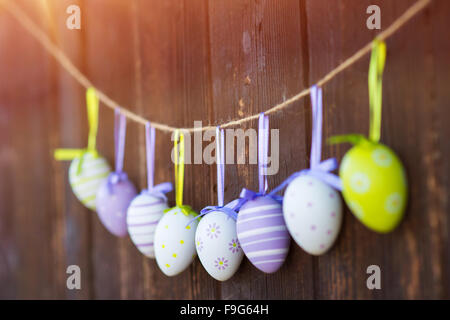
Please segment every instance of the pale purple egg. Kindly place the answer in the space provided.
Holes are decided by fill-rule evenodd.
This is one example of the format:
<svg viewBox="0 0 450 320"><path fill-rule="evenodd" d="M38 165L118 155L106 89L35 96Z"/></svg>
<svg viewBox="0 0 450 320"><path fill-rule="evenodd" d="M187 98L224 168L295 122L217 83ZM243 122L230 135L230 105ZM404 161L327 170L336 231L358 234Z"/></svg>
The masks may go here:
<svg viewBox="0 0 450 320"><path fill-rule="evenodd" d="M127 179L118 182L110 185L107 179L101 186L97 194L97 202L96 206L98 215L104 226L113 234L120 237L123 237L127 235L127 220L126 216L128 207L133 199L137 194L135 186Z"/></svg>
<svg viewBox="0 0 450 320"><path fill-rule="evenodd" d="M272 273L278 270L283 264L288 253L290 242L290 236L287 229L283 215L282 205L270 197L264 196L249 201L244 204L239 211L236 228L239 241L244 253L254 266L266 273Z"/></svg>

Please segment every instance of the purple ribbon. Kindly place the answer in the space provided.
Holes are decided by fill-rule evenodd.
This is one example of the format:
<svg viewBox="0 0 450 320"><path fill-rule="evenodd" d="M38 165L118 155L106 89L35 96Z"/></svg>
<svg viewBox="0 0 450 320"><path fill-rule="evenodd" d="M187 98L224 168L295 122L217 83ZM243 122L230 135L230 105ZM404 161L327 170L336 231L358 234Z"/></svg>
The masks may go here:
<svg viewBox="0 0 450 320"><path fill-rule="evenodd" d="M115 171L118 172L122 172L123 168L124 152L125 147L126 129L126 119L125 115L121 114L120 110L116 109L115 112L115 154L116 158L115 165L116 166Z"/></svg>
<svg viewBox="0 0 450 320"><path fill-rule="evenodd" d="M263 196L269 197L281 204L282 204L283 200L282 196L276 194L276 190L274 190L267 194L263 193L257 193L253 191L246 188L242 188L240 195L239 202L235 208L238 212L242 206L243 205L248 201L253 200L259 197L265 197Z"/></svg>
<svg viewBox="0 0 450 320"><path fill-rule="evenodd" d="M261 113L259 118L258 139L258 164L259 186L259 193L264 194L267 190L268 186L266 173L267 173L268 152L269 138L269 121L268 116L264 115L264 113Z"/></svg>
<svg viewBox="0 0 450 320"><path fill-rule="evenodd" d="M162 199L167 202L167 197L165 194L172 191L173 190L173 186L171 182L165 182L154 186L151 190L146 189L142 190L141 194L146 194L154 196Z"/></svg>
<svg viewBox="0 0 450 320"><path fill-rule="evenodd" d="M281 204L283 199L281 196L277 195L273 191L268 194L266 192L268 188L267 175L268 154L269 140L269 121L268 116L264 115L262 112L259 117L258 140L258 164L259 186L259 192L255 192L246 188L243 188L240 195L239 202L235 209L238 211L247 201L266 196L270 197Z"/></svg>
<svg viewBox="0 0 450 320"><path fill-rule="evenodd" d="M218 206L223 207L224 205L224 185L225 167L224 144L224 130L216 126L216 150L217 184Z"/></svg>
<svg viewBox="0 0 450 320"><path fill-rule="evenodd" d="M337 160L335 158L331 158L321 162L313 168L307 169L302 170L291 175L270 193L270 195L276 194L287 186L291 182L297 177L306 175L311 176L320 180L326 183L334 188L338 190L342 190L342 185L341 181L339 177L331 173L331 171L335 170L338 166Z"/></svg>
<svg viewBox="0 0 450 320"><path fill-rule="evenodd" d="M312 129L312 137L310 163L310 168L302 170L293 174L289 177L281 184L270 193L277 193L289 184L291 181L300 176L307 175L318 179L338 190L342 190L342 183L339 177L330 172L334 170L338 167L337 159L333 158L321 161L322 137L323 110L322 97L322 89L315 85L311 89L312 119L313 124Z"/></svg>
<svg viewBox="0 0 450 320"><path fill-rule="evenodd" d="M154 196L161 198L167 201L167 198L165 194L172 191L173 187L172 183L168 182L162 183L155 186L154 183L154 175L155 153L155 128L151 126L151 125L148 121L145 126L146 147L147 169L147 180L148 188L147 190L143 190L141 194L145 193Z"/></svg>
<svg viewBox="0 0 450 320"><path fill-rule="evenodd" d="M222 212L229 216L231 218L236 221L237 219L237 212L235 211L236 207L232 208L225 206L207 206L201 210L199 215L196 218L196 219L205 215L212 212L217 211Z"/></svg>
<svg viewBox="0 0 450 320"><path fill-rule="evenodd" d="M107 181L109 191L112 192L112 185L119 183L120 181L124 181L128 179L127 173L123 172L124 151L125 147L126 129L126 119L125 115L121 114L120 110L116 108L115 113L115 126L114 131L115 153L115 171L110 174Z"/></svg>
<svg viewBox="0 0 450 320"><path fill-rule="evenodd" d="M218 206L208 206L202 209L197 217L189 221L188 225L198 218L215 211L223 212L224 213L236 221L237 219L237 212L236 208L238 203L234 204L231 202L224 206L224 186L225 168L224 137L224 130L216 126L216 153L217 175L217 184L218 202Z"/></svg>

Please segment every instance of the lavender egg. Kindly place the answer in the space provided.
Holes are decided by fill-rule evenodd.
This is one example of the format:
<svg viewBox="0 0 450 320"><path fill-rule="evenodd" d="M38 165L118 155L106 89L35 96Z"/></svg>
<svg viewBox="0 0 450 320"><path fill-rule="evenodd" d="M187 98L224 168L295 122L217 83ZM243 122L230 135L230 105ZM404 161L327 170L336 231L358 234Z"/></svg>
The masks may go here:
<svg viewBox="0 0 450 320"><path fill-rule="evenodd" d="M127 213L127 220L128 232L133 242L141 253L150 258L155 258L154 249L154 236L157 225L164 213L164 210L168 208L167 200L161 197L158 197L147 192L143 191L141 194L134 198L129 207Z"/></svg>
<svg viewBox="0 0 450 320"><path fill-rule="evenodd" d="M98 215L101 221L108 231L117 236L122 237L127 236L127 223L126 216L127 210L131 202L137 193L135 186L127 179L110 185L106 179L101 186L97 194L96 205Z"/></svg>
<svg viewBox="0 0 450 320"><path fill-rule="evenodd" d="M266 273L272 273L278 270L284 262L289 250L290 238L283 216L282 205L278 202L267 196L263 196L247 202L241 207L238 215L237 224L237 236L244 253L254 266Z"/></svg>

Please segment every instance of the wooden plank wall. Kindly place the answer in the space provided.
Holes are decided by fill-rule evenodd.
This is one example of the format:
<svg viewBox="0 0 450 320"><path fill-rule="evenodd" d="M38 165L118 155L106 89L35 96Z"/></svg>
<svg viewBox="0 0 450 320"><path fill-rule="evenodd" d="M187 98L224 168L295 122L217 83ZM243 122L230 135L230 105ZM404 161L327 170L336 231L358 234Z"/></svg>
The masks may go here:
<svg viewBox="0 0 450 320"><path fill-rule="evenodd" d="M198 260L185 272L174 278L164 277L153 260L146 259L136 250L129 238L117 239L105 230L94 213L87 210L74 198L67 179L68 163L57 162L52 159L53 149L59 147L84 147L87 136L84 91L5 10L0 10L0 247L0 298L83 299L382 299L450 298L450 209L449 205L450 171L449 125L450 113L450 38L444 34L449 28L450 1L434 0L432 5L386 42L389 50L384 82L382 141L398 152L407 169L410 189L410 201L405 221L391 235L378 235L367 230L346 210L342 231L334 248L322 257L311 257L293 244L285 265L274 275L264 275L245 260L234 278L224 283L215 282L203 269ZM366 28L366 8L373 3L381 7L383 29L396 19L415 0L251 0L146 0L21 0L16 2L38 23L95 85L129 109L150 119L176 126L193 126L194 120L202 120L204 125L220 123L260 112L311 85L373 38L377 33ZM368 129L367 56L324 87L324 135L355 132L366 133ZM269 118L271 127L280 129L280 173L268 179L274 187L291 173L307 166L311 124L308 98ZM198 210L216 201L215 166L193 164L186 167L185 201ZM132 180L141 188L145 187L145 162L143 128L133 123L128 126L125 168ZM226 174L226 200L235 198L243 186L256 188L256 165L229 165ZM171 181L173 176L170 135L157 133L156 182ZM113 113L101 107L98 148L113 163ZM65 9L71 4L80 5L82 12L82 31L67 30ZM366 287L366 267L372 264L380 265L382 273L382 290L369 291ZM82 290L66 290L66 266L78 264L82 271ZM342 157L349 146L324 147L324 156ZM256 121L244 124L243 129L255 127Z"/></svg>

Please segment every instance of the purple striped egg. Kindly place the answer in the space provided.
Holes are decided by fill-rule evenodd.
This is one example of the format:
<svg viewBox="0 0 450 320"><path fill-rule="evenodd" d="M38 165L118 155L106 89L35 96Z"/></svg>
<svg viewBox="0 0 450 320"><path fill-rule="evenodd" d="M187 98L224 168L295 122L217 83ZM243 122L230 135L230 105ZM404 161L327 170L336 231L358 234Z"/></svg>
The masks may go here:
<svg viewBox="0 0 450 320"><path fill-rule="evenodd" d="M266 196L262 197L258 197L245 203L241 208L238 215L237 224L237 236L244 253L254 266L266 273L272 273L278 270L284 262L289 250L290 238L283 215L282 205L270 197Z"/></svg>
<svg viewBox="0 0 450 320"><path fill-rule="evenodd" d="M122 237L127 236L127 227L126 214L129 205L137 193L135 186L127 179L114 184L109 184L107 179L101 185L97 194L96 205L98 215L101 221L108 231L117 236Z"/></svg>
<svg viewBox="0 0 450 320"><path fill-rule="evenodd" d="M144 191L135 198L134 198L129 207L127 213L127 220L128 232L133 242L141 253L150 258L155 258L154 247L154 236L157 224L163 215L164 210L168 208L167 200Z"/></svg>

